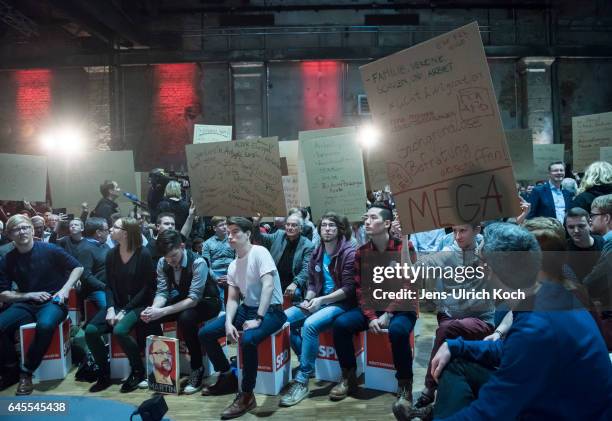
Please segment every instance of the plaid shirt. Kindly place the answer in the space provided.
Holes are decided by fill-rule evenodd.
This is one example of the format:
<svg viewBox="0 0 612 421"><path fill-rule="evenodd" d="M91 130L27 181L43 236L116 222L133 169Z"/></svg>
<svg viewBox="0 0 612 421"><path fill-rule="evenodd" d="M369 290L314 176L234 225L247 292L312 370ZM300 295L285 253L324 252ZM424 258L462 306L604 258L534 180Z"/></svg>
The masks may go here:
<svg viewBox="0 0 612 421"><path fill-rule="evenodd" d="M367 317L369 321L373 320L377 318L377 313L366 301L363 296L361 282L361 270L362 264L361 259L364 254L377 251L372 241L370 240L356 251L355 256L355 275L356 295L363 314ZM391 237L384 252L398 252L401 256L402 246L402 241L399 239ZM387 312L399 311L395 309L401 308L401 311L409 311L406 308L406 303L401 303L397 301L389 306L386 310ZM411 241L408 241L408 244L410 259L413 263L416 261L416 252ZM411 300L411 311L417 311L418 307L416 300Z"/></svg>

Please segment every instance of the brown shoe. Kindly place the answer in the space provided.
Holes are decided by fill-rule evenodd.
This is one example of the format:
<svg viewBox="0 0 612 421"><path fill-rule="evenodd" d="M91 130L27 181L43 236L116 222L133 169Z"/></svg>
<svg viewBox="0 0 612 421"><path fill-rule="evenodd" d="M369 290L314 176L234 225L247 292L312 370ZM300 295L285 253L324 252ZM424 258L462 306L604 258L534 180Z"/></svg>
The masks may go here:
<svg viewBox="0 0 612 421"><path fill-rule="evenodd" d="M223 395L230 394L238 392L238 380L235 374L231 371L226 374L219 374L219 375L215 384L209 386L205 386L202 390L201 394L204 396L217 395Z"/></svg>
<svg viewBox="0 0 612 421"><path fill-rule="evenodd" d="M357 384L356 371L355 367L350 369L342 369L342 377L341 381L337 384L330 390L329 397L332 401L337 401L342 400L349 395L354 394L357 390Z"/></svg>
<svg viewBox="0 0 612 421"><path fill-rule="evenodd" d="M20 375L18 386L17 385L16 395L29 395L33 392L32 373L26 373L22 372Z"/></svg>
<svg viewBox="0 0 612 421"><path fill-rule="evenodd" d="M254 394L251 391L250 393L244 392L238 392L232 404L225 408L221 415L221 419L231 419L239 417L243 415L257 406Z"/></svg>
<svg viewBox="0 0 612 421"><path fill-rule="evenodd" d="M414 411L412 403L412 380L398 380L398 386L397 399L394 403L392 407L393 413L397 420L402 421L409 421L412 417L413 411Z"/></svg>

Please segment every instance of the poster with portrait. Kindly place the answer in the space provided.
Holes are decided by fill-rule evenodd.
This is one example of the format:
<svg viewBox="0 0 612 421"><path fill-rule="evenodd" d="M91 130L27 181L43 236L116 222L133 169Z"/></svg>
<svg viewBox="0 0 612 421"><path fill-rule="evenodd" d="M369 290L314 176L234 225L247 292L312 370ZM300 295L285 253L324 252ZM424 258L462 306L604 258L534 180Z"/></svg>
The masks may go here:
<svg viewBox="0 0 612 421"><path fill-rule="evenodd" d="M180 370L179 347L179 339L161 336L149 335L146 341L146 361L147 379L150 390L160 393L169 394L179 394L180 390L179 381Z"/></svg>

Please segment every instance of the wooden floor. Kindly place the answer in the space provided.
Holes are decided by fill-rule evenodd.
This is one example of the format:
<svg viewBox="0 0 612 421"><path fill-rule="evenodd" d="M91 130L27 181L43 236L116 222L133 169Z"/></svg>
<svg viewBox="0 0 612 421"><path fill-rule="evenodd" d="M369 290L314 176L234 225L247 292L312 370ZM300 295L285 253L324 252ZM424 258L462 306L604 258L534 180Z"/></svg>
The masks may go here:
<svg viewBox="0 0 612 421"><path fill-rule="evenodd" d="M326 382L321 382L311 379L310 384L311 396L292 408L282 408L278 406L279 396L257 395L258 408L240 419L250 420L262 417L268 419L310 421L325 419L360 420L377 420L392 419L391 406L395 399L392 394L360 388L360 394L355 398L350 397L340 402L333 402L328 399L328 393L333 384ZM177 421L186 420L218 420L221 412L234 396L204 397L198 393L190 396L165 396L169 409L166 417ZM137 405L151 396L151 392L139 390L128 394L121 394L119 382L102 393L92 394L88 393L89 383L74 382L74 368L63 381L44 382L35 386L34 395L79 395L105 398ZM428 360L433 342L433 335L437 326L436 318L433 314L421 313L421 324L420 335L415 339L414 382L413 392L415 400L422 388ZM15 386L4 391L0 392L0 396L10 396L14 394ZM298 365L296 358L292 355L292 368ZM103 414L93 414L96 420L104 418ZM207 382L215 381L211 376Z"/></svg>

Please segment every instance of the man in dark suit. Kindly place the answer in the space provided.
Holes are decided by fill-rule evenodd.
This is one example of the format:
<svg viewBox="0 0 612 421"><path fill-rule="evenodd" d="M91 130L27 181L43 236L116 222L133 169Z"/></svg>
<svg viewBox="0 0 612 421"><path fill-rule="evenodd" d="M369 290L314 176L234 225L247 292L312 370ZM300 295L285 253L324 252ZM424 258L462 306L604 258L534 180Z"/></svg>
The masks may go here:
<svg viewBox="0 0 612 421"><path fill-rule="evenodd" d="M560 162L554 162L549 165L549 180L545 183L533 189L529 199L531 205L531 209L526 219L538 217L550 217L558 219L563 224L566 210L570 208L571 198L570 193L561 188L561 184L565 174L565 163Z"/></svg>

